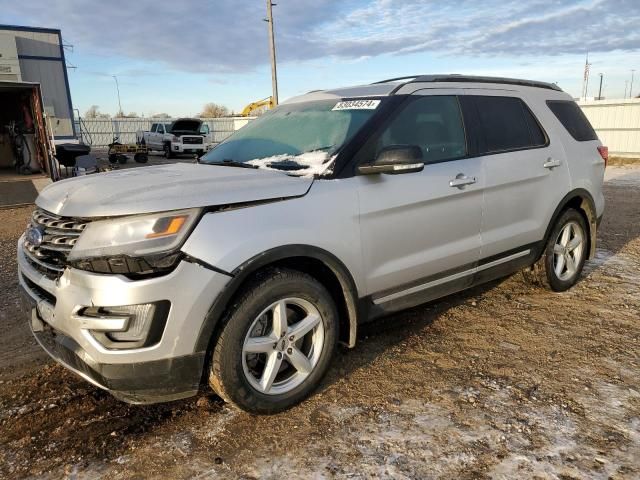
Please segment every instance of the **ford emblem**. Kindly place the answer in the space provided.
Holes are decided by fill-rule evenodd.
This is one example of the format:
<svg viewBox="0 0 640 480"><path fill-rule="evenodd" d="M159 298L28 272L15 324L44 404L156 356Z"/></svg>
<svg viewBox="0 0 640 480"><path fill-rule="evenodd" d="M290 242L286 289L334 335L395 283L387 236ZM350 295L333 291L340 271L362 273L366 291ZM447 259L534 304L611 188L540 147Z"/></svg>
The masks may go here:
<svg viewBox="0 0 640 480"><path fill-rule="evenodd" d="M43 232L39 229L35 227L29 227L26 231L25 238L27 242L34 246L39 246L43 243L44 237Z"/></svg>

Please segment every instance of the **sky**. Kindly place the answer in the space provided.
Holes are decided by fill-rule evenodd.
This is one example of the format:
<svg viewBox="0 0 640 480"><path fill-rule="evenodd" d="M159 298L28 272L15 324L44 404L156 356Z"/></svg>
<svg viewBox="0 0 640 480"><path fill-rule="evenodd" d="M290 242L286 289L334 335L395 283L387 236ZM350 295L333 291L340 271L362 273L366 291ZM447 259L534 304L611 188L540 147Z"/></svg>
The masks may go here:
<svg viewBox="0 0 640 480"><path fill-rule="evenodd" d="M397 76L436 73L456 73L526 78L554 82L575 97L581 96L585 57L588 51L591 68L589 96L598 95L599 73L603 73L603 96L622 98L633 68L638 70L633 94L640 95L640 0L456 0L276 0L273 8L277 53L280 100L312 90L367 83ZM159 113L188 117L199 113L205 103L216 102L238 112L248 103L271 95L271 85L265 0L185 0L181 1L119 0L0 0L0 23L61 29L64 42L70 80L73 105L82 112L97 104L102 112L113 114L119 109L114 74L118 77L123 111L147 116Z"/></svg>

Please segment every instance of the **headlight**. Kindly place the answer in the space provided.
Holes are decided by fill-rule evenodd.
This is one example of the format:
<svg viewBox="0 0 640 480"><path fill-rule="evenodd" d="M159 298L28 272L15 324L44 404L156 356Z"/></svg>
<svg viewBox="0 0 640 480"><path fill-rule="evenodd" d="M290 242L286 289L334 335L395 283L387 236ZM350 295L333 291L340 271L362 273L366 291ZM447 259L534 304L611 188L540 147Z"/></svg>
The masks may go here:
<svg viewBox="0 0 640 480"><path fill-rule="evenodd" d="M180 143L180 137L176 136L173 136L172 138L172 142Z"/></svg>
<svg viewBox="0 0 640 480"><path fill-rule="evenodd" d="M109 257L120 256L135 257L156 256L174 251L181 245L200 213L199 209L184 210L118 218L113 219L90 222L80 236L70 253L69 260L88 259L98 257Z"/></svg>

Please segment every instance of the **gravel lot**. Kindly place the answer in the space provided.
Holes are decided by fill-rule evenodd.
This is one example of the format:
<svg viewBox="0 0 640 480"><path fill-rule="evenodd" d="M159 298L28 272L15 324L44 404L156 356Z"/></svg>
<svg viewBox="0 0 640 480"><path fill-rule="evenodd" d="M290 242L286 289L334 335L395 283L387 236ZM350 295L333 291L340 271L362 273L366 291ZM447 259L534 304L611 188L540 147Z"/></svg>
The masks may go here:
<svg viewBox="0 0 640 480"><path fill-rule="evenodd" d="M0 284L3 291L0 309L0 478L204 478L486 478L631 479L640 477L640 167L610 167L607 172L607 210L600 230L598 256L586 266L581 283L562 295L527 286L518 275L399 314L362 328L356 350L341 350L319 391L303 404L279 415L256 417L230 409L212 394L170 404L143 407L127 406L54 364L36 346L19 314L14 255L15 245L31 209L0 210Z"/></svg>

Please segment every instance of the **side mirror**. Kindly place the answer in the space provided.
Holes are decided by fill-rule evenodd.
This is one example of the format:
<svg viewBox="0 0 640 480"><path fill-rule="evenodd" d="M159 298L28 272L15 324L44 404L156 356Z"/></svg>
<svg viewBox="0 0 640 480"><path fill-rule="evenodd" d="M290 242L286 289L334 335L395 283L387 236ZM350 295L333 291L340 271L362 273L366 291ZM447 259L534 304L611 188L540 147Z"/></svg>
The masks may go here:
<svg viewBox="0 0 640 480"><path fill-rule="evenodd" d="M373 163L360 165L358 168L359 173L366 175L384 173L391 174L395 174L419 172L424 169L423 157L421 147L414 145L391 145L382 149Z"/></svg>

